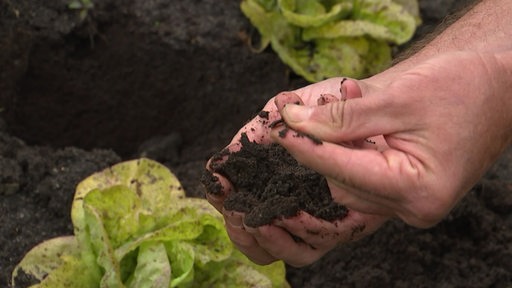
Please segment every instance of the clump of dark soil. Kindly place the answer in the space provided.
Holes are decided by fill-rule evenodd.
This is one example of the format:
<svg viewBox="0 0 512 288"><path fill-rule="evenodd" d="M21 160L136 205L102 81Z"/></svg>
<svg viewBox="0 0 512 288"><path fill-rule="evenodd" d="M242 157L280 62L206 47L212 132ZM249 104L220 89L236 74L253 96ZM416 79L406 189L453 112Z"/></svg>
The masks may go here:
<svg viewBox="0 0 512 288"><path fill-rule="evenodd" d="M223 206L228 210L246 213L245 224L252 227L256 227L269 224L275 219L283 217L287 218L296 216L301 210L319 218L329 221L340 219L346 216L347 210L344 206L334 202L332 198L325 178L311 169L301 165L281 146L277 144L263 145L250 141L246 134L242 134L241 139L242 148L237 152L222 151L213 158L218 159L228 156L226 161L213 161L211 167L216 172L226 177L234 186L234 191L228 195ZM210 177L208 179L215 180Z"/></svg>

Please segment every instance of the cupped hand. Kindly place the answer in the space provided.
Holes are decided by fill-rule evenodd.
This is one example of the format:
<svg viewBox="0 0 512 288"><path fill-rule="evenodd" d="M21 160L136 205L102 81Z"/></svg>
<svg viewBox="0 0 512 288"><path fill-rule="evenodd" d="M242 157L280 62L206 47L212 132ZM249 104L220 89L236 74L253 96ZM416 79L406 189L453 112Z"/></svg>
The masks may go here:
<svg viewBox="0 0 512 288"><path fill-rule="evenodd" d="M308 106L319 106L352 98L361 97L360 90L356 84L341 85L346 82L349 82L347 78L333 78L317 84L304 87L294 91L290 91L282 92L269 100L259 113L239 130L228 145L223 150L208 161L206 168L211 171L218 180L221 187L220 191L207 191L206 195L211 204L219 211L222 212L224 198L232 192L233 187L226 178L214 171L215 162L223 162L229 153L238 151L241 147L241 135L245 133L249 141L264 144L269 144L275 142L270 135L273 127L278 127L278 123L283 121L279 110L288 104L294 104ZM358 140L356 145L365 145L365 141ZM351 145L354 141L345 141L344 145Z"/></svg>
<svg viewBox="0 0 512 288"><path fill-rule="evenodd" d="M335 200L358 212L396 217L415 227L429 227L439 222L477 181L512 140L512 117L510 70L500 62L500 55L469 52L457 52L439 56L424 62L409 70L391 74L384 73L363 81L348 80L344 85L364 97L314 107L290 104L278 108L288 127L323 140L323 145L315 145L307 140L280 133L283 128L275 128L271 134L273 139L284 147L301 163L317 171L328 179L332 195ZM339 144L348 141L375 137L380 135L385 143L379 146L385 149L358 149Z"/></svg>
<svg viewBox="0 0 512 288"><path fill-rule="evenodd" d="M223 206L224 199L233 191L234 187L223 175L213 172L221 188L214 191L207 191L207 200L224 215L228 234L235 246L255 262L261 264L267 264L277 260L283 260L292 266L304 266L315 261L338 245L359 239L371 233L377 229L387 220L387 216L369 215L350 210L345 218L330 222L316 218L305 212L300 212L297 216L284 219L277 219L270 225L254 228L244 224L244 214L236 211L226 211ZM279 110L287 104L295 104L309 106L317 106L361 96L354 85L340 85L348 79L342 78L335 78L324 82L320 85L311 85L292 92L284 92L271 99L257 116L239 130L231 142L225 149L230 152L238 151L241 146L240 139L241 133L246 133L249 140L264 144L274 142L270 135L272 128L281 126L275 124L280 122L281 118ZM372 140L364 139L341 143L348 146L369 149L385 149L385 143L382 137L376 137ZM207 167L210 171L214 171L215 162L224 160L228 153L220 153L221 157L214 157L208 162Z"/></svg>

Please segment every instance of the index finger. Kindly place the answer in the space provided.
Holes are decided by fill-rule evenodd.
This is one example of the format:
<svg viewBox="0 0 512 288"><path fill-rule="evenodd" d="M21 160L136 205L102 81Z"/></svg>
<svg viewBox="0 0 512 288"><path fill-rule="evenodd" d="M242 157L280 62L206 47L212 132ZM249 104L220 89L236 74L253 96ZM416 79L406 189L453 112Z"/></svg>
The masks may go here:
<svg viewBox="0 0 512 288"><path fill-rule="evenodd" d="M421 163L403 152L391 149L384 151L379 151L371 149L355 149L324 141L313 141L307 137L286 127L280 127L272 132L273 137L276 142L285 147L292 156L299 162L325 176L351 187L356 188L361 199L390 207L395 207L404 200L403 191L414 187L414 180L418 178Z"/></svg>

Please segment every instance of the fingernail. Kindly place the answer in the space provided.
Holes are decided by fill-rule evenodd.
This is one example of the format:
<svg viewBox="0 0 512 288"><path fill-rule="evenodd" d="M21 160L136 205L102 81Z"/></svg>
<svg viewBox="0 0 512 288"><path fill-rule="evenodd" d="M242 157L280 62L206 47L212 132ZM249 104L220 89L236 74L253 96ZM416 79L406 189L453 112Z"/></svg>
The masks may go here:
<svg viewBox="0 0 512 288"><path fill-rule="evenodd" d="M238 213L231 211L224 211L224 214L226 222L231 226L235 228L243 228L243 221L242 216Z"/></svg>
<svg viewBox="0 0 512 288"><path fill-rule="evenodd" d="M287 123L297 123L302 122L308 120L312 111L311 107L306 106L290 104L289 104L284 107L284 108L282 112L283 117Z"/></svg>
<svg viewBox="0 0 512 288"><path fill-rule="evenodd" d="M341 100L346 100L347 98L347 88L343 85L344 83L347 79L348 78L343 78L343 79L340 84L340 88Z"/></svg>

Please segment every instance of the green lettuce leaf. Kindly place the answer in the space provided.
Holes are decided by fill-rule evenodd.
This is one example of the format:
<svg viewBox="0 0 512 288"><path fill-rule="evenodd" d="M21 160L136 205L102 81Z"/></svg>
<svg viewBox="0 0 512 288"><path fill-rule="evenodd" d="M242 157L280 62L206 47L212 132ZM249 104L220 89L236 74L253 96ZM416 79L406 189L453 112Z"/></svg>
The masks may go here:
<svg viewBox="0 0 512 288"><path fill-rule="evenodd" d="M72 217L75 235L47 240L29 251L15 269L12 276L13 284L21 271L41 281L32 287L172 287L289 287L285 279L284 263L279 262L264 267L254 264L234 248L224 228L223 217L205 199L187 198L178 180L165 166L148 159L140 159L121 163L91 176L78 184L72 208Z"/></svg>
<svg viewBox="0 0 512 288"><path fill-rule="evenodd" d="M290 23L297 26L305 28L308 27L317 27L336 20L346 17L351 12L352 6L351 2L345 1L331 5L325 5L327 1L303 0L280 0L278 1L283 17Z"/></svg>
<svg viewBox="0 0 512 288"><path fill-rule="evenodd" d="M319 81L330 77L341 76L360 78L376 74L389 66L392 59L391 46L403 44L411 39L414 34L416 27L420 24L419 11L417 0L283 0L272 1L252 0L243 0L240 5L242 11L258 30L261 36L260 46L255 48L256 52L263 51L269 44L283 62L289 66L293 71L311 82Z"/></svg>
<svg viewBox="0 0 512 288"><path fill-rule="evenodd" d="M11 283L15 284L16 276L22 271L40 282L39 284L31 287L51 288L61 287L94 288L99 280L93 272L81 260L77 241L75 237L71 236L64 236L45 241L34 247L13 270ZM75 277L69 277L69 275L75 275ZM56 283L61 282L59 287Z"/></svg>
<svg viewBox="0 0 512 288"><path fill-rule="evenodd" d="M417 3L416 6L416 11L412 10L414 6L415 1L410 1L378 0L365 0L363 1L359 1L352 13L355 20L364 21L369 24L369 29L367 33L372 37L379 39L383 39L398 44L402 44L409 40L413 35L418 23L419 25L417 14L418 16ZM377 32L375 26L385 27L387 31Z"/></svg>
<svg viewBox="0 0 512 288"><path fill-rule="evenodd" d="M137 265L132 277L128 282L127 287L131 288L146 287L150 288L169 287L171 276L171 265L167 256L167 252L164 244L160 242L146 242L141 245L138 252Z"/></svg>

